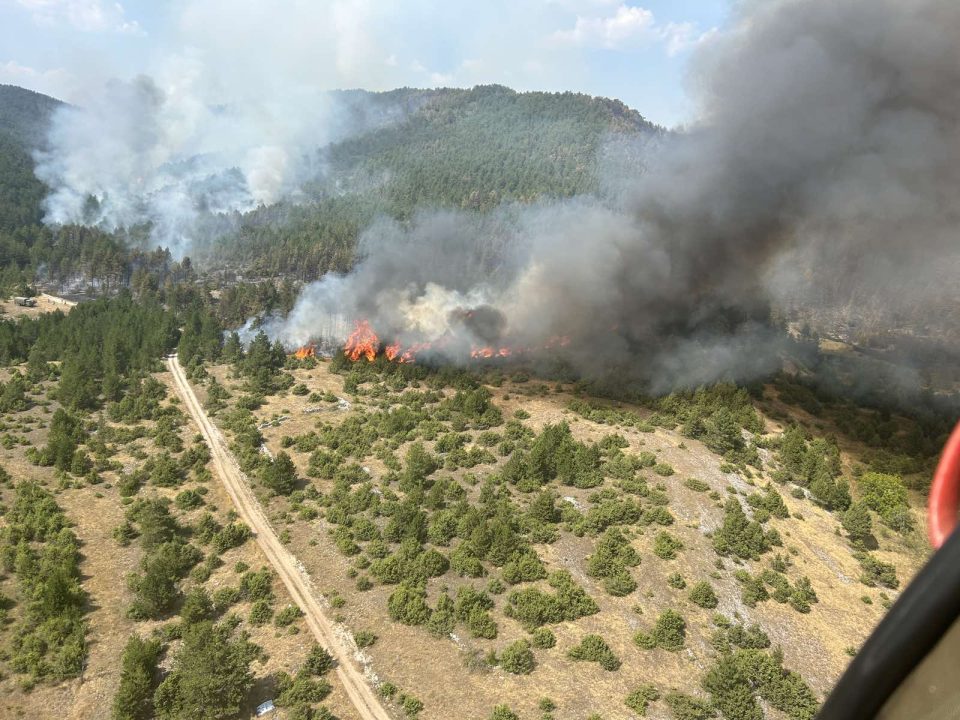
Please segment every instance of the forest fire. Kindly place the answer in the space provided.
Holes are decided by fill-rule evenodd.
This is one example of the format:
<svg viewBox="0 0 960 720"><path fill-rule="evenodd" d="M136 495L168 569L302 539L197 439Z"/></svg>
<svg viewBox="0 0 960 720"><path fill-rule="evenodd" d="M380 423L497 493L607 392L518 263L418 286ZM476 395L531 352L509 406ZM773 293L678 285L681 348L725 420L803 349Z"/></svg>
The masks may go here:
<svg viewBox="0 0 960 720"><path fill-rule="evenodd" d="M449 346L451 339L448 335L435 342L417 342L405 348L398 340L383 345L367 319L357 322L354 329L345 342L343 349L345 356L353 362L357 362L362 358L372 363L381 353L389 362L406 363L414 363L419 354ZM468 353L471 359L491 359L506 358L568 346L571 338L564 336L553 336L541 345L515 348L508 346L473 346ZM314 355L313 344L299 348L295 355L299 360Z"/></svg>
<svg viewBox="0 0 960 720"><path fill-rule="evenodd" d="M371 362L375 359L379 349L379 339L367 320L362 320L357 323L354 330L348 338L344 346L344 352L350 360L355 362L364 357Z"/></svg>
<svg viewBox="0 0 960 720"><path fill-rule="evenodd" d="M294 353L294 357L299 360L316 357L316 347L313 343L309 343L297 349Z"/></svg>

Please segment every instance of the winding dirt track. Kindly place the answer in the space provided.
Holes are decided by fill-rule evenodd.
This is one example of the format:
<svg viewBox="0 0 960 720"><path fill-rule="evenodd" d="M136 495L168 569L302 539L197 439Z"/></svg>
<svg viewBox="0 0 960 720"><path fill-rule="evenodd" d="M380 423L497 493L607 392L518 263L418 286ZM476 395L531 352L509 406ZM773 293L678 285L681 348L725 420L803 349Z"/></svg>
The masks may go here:
<svg viewBox="0 0 960 720"><path fill-rule="evenodd" d="M363 675L354 664L350 651L335 633L333 627L313 593L306 573L298 569L299 562L281 543L270 525L236 461L219 431L206 414L191 387L176 356L168 358L168 364L179 393L210 449L215 467L242 520L254 531L256 540L293 599L304 613L307 624L318 642L327 647L337 661L336 672L350 700L363 720L391 720L390 716L381 704Z"/></svg>

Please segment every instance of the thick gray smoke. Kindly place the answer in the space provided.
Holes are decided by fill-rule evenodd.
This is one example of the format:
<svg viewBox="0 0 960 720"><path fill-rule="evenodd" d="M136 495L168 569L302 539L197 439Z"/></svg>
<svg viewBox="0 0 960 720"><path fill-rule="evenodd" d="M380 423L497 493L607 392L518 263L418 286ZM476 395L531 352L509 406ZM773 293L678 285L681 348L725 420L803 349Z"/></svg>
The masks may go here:
<svg viewBox="0 0 960 720"><path fill-rule="evenodd" d="M407 226L385 223L368 230L361 244L364 258L350 276L326 279L306 289L291 317L269 329L291 344L319 334L316 318L332 315L368 318L381 334L407 342L457 337L460 345L510 343L533 347L559 334L571 338L564 352L579 370L592 374L618 367L642 367L659 388L755 374L777 365L777 348L766 325L770 305L803 305L850 313L867 304L888 321L937 297L940 280L959 268L960 172L960 3L927 0L905 3L894 0L768 0L741 4L734 28L703 47L695 61L691 81L701 115L695 127L671 136L647 153L644 171L620 183L616 198L508 208L484 218L464 213L424 214ZM457 319L479 306L498 312L498 340L480 337Z"/></svg>

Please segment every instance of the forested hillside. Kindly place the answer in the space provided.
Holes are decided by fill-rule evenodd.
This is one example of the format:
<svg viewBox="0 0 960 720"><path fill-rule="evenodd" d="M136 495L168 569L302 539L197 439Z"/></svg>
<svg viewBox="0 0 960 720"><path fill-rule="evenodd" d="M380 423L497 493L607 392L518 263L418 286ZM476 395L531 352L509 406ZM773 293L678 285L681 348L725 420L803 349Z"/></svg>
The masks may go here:
<svg viewBox="0 0 960 720"><path fill-rule="evenodd" d="M47 125L52 114L56 108L62 105L60 101L45 95L15 86L0 84L0 132L12 139L22 147L30 149L42 146L45 140Z"/></svg>
<svg viewBox="0 0 960 720"><path fill-rule="evenodd" d="M257 274L291 274L307 281L332 270L343 271L350 267L357 235L378 213L404 220L420 207L460 208L484 211L510 201L528 202L543 197L566 197L598 191L597 158L605 143L653 137L663 131L618 101L571 93L516 92L501 86L482 86L469 90L426 91L409 89L365 95L383 117L388 106L394 108L393 120L319 150L324 176L306 187L313 200L294 206L268 206L239 219L239 227L200 253L202 261L223 260Z"/></svg>
<svg viewBox="0 0 960 720"><path fill-rule="evenodd" d="M501 86L482 86L472 89L421 90L406 88L378 94L358 90L336 93L338 141L316 149L315 165L324 170L304 186L296 201L280 203L212 222L209 236L196 238L192 257L210 268L230 267L252 275L287 274L306 280L350 268L358 235L379 213L402 219L422 207L454 207L485 211L505 201L527 202L544 196L567 197L597 190L596 160L600 149L609 141L656 136L661 130L618 101L570 93L519 93ZM145 249L148 226L108 233L71 227L40 230L44 187L33 175L32 151L42 143L56 100L16 87L0 86L0 260L5 272L0 281L7 289L38 279L53 283L92 283L110 288L129 284L142 261L126 252L127 247Z"/></svg>
<svg viewBox="0 0 960 720"><path fill-rule="evenodd" d="M50 116L60 102L44 95L13 86L0 85L0 231L37 223L40 219L40 206L44 193L44 187L34 176L31 152L44 142L47 124Z"/></svg>

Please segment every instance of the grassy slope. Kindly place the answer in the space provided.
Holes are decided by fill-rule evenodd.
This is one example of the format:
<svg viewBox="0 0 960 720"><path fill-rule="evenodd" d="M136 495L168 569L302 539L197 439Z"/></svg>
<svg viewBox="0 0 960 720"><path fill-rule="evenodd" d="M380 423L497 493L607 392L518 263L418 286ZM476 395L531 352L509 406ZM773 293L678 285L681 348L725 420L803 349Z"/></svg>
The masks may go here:
<svg viewBox="0 0 960 720"><path fill-rule="evenodd" d="M555 649L535 651L538 668L528 677L485 668L481 657L527 635L517 623L501 615L506 595L496 596L499 636L494 640L473 639L460 624L455 639L435 639L426 630L393 623L386 614L386 599L394 587L378 585L368 592L357 592L350 577L352 561L339 553L326 533L332 526L321 520L302 522L287 514L284 499L268 500L276 518L291 533L291 547L325 590L334 590L347 600L344 622L355 629L371 629L382 638L370 652L376 673L425 700L424 718L485 718L494 704L507 701L522 717L534 717L538 700L546 695L559 704L556 718L582 718L594 711L606 717L624 716L623 698L640 683L651 682L662 691L675 689L700 695L699 678L715 656L709 642L713 612L761 625L775 645L783 645L786 666L800 671L821 699L850 660L845 649L859 645L884 613L880 590L859 584L860 570L834 516L805 499L800 501L778 487L793 517L769 520L768 526L778 529L793 565L787 573L791 580L808 575L821 601L806 615L771 600L752 608L743 605L733 571L741 567L756 573L769 565L770 553L757 562L724 559L720 570L708 535L722 523L722 503L732 490L744 495L767 483L764 476L751 479L721 471L722 460L699 443L662 428L650 433L621 429L630 446L625 452L651 451L674 467L677 473L664 479L644 470L649 485L664 484L676 522L669 530L686 545L675 560L663 561L650 552L656 525L630 534L643 562L632 571L640 588L622 599L605 594L600 582L586 575L586 560L596 540L563 532L556 544L536 546L549 571L566 568L600 605L601 613L552 627L558 639ZM531 414L525 424L534 429L563 420L569 422L577 439L597 441L615 429L579 418L567 410L571 387L541 395L536 383L506 384L491 389L506 418L520 407ZM661 610L670 607L679 610L689 622L686 649L679 653L640 650L631 640L635 630L648 628ZM282 447L281 438L309 432L319 416L301 414L302 407L316 404L293 395L273 398L255 414L261 419L287 414L291 420L263 430L268 448L276 454ZM923 561L926 552L919 534L904 538L881 530L879 557L895 564L903 587ZM608 673L591 663L574 663L564 655L587 632L600 633L624 662L619 672ZM344 395L341 377L330 374L323 363L315 370L294 373L310 390ZM705 578L713 584L721 601L716 611L699 608L686 598L690 585ZM484 588L490 578L462 579L451 571L429 583L429 602L434 605L440 586ZM682 480L697 477L720 495L719 501L685 487ZM591 491L561 486L557 491L588 508ZM362 462L376 481L387 472L381 461L370 457ZM680 572L687 580L687 590L674 590L664 581L671 572ZM320 414L320 422L338 423L348 414L331 411ZM848 460L865 449L849 442L844 450ZM651 717L670 717L663 704L651 708ZM308 456L289 449L303 472ZM775 436L783 426L767 419L766 430ZM215 373L228 387L233 384L222 367ZM331 481L313 480L320 491L330 491ZM476 501L480 486L465 485L472 500ZM481 466L470 471L482 477L495 468ZM464 481L465 471L446 472L437 472Z"/></svg>
<svg viewBox="0 0 960 720"><path fill-rule="evenodd" d="M34 466L23 456L27 447L45 445L49 419L58 405L40 396L34 409L4 416L5 433L24 438L30 443L0 449L0 463L16 480L33 479L47 486L74 525L73 530L81 542L83 587L88 596L88 657L83 677L58 683L43 682L27 692L21 684L24 677L0 671L0 717L24 717L51 720L67 718L106 720L111 717L111 704L119 682L121 653L130 634L137 631L143 637L178 617L160 621L135 621L125 615L133 596L125 585L128 574L137 571L142 552L137 542L120 548L111 533L124 519L125 506L116 486L117 473L103 472L104 484L90 486L81 480L60 482L54 469ZM301 665L314 640L300 619L293 623L296 633L277 629L271 624L256 628L246 621L252 603L242 600L229 609L245 619L240 629L250 632L251 640L264 648L266 660L251 665L256 681L245 716L252 716L252 706L272 696L268 676L281 669L293 675ZM189 481L176 488L143 487L135 497L172 497L186 489L207 488L206 506L185 512L170 506L181 524L188 525L209 509L221 524L229 522L230 500L217 479L206 482ZM233 569L239 560L256 570L268 564L254 541L222 553L223 565L203 584L211 594L221 587L238 586L239 576ZM143 438L128 446L118 447L115 457L127 473L142 463L142 458L159 452L150 438ZM353 710L334 675L329 676L334 692L323 702L342 720L356 720ZM19 598L13 576L0 579L0 591L19 602L11 611L11 618L17 619L23 598ZM273 578L274 608L279 611L291 602L280 580ZM188 448L198 429L188 422L179 433ZM176 402L172 381L167 372L156 375L169 389L167 402ZM12 487L0 487L0 501L8 507L13 497ZM0 630L0 645L7 645L9 628ZM189 578L180 584L185 593L197 583ZM169 666L171 652L161 664ZM149 429L153 422L147 421L142 424Z"/></svg>

